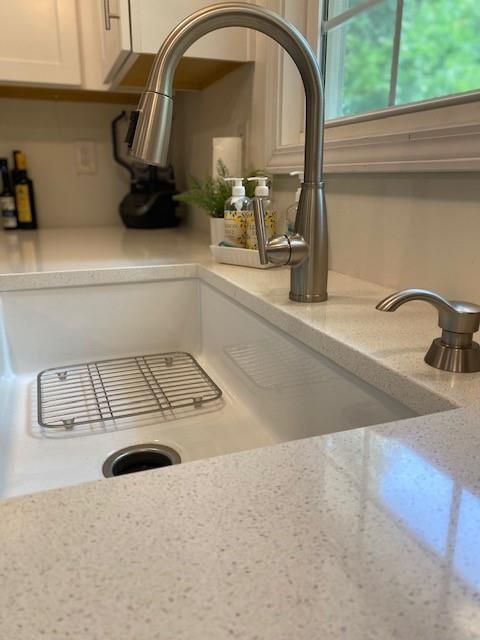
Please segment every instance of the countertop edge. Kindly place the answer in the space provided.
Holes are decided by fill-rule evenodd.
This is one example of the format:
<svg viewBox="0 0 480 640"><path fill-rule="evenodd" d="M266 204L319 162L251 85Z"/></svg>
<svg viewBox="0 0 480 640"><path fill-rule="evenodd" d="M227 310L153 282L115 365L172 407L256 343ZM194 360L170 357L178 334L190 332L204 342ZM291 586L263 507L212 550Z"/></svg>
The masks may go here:
<svg viewBox="0 0 480 640"><path fill-rule="evenodd" d="M48 288L75 287L111 284L118 284L138 282L149 282L161 280L197 277L199 264L195 263L180 263L182 264L139 266L127 266L103 268L93 268L59 271L49 271L33 273L0 274L0 293Z"/></svg>

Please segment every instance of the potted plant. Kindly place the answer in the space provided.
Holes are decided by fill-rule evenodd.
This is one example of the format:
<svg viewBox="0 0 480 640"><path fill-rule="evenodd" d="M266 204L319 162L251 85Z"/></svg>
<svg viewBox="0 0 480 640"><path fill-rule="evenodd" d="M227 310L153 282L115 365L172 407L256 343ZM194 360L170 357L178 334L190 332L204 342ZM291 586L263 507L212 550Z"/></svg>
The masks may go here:
<svg viewBox="0 0 480 640"><path fill-rule="evenodd" d="M175 196L176 200L192 205L197 206L207 212L210 217L210 222L211 244L217 245L224 240L224 204L230 193L230 185L223 179L229 176L227 166L219 159L217 166L217 177L207 176L202 180L194 177L190 177L190 181L189 190Z"/></svg>
<svg viewBox="0 0 480 640"><path fill-rule="evenodd" d="M224 208L225 202L231 195L231 186L225 180L229 175L228 169L223 161L219 160L217 164L217 177L207 176L202 180L194 177L190 177L190 184L188 190L175 196L175 200L199 207L205 211L210 217L210 222L211 244L217 245L225 239L224 230ZM254 185L250 182L246 184L246 192L249 197L253 197ZM259 171L251 171L248 176L258 175Z"/></svg>

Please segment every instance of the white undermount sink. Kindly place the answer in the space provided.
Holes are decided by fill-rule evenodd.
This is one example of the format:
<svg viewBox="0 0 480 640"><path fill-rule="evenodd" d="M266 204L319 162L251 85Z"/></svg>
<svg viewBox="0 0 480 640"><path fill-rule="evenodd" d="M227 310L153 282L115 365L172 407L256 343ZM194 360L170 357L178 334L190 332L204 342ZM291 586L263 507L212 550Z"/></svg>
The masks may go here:
<svg viewBox="0 0 480 640"><path fill-rule="evenodd" d="M1 322L0 349L0 497L18 495L102 478L102 464L113 451L135 444L159 443L175 450L183 462L310 436L414 416L411 410L303 345L205 283L193 278L157 282L49 289L3 293L0 299ZM222 391L222 398L203 406L166 414L161 412L67 429L45 429L38 425L36 375L47 368L125 356L179 351L191 353Z"/></svg>

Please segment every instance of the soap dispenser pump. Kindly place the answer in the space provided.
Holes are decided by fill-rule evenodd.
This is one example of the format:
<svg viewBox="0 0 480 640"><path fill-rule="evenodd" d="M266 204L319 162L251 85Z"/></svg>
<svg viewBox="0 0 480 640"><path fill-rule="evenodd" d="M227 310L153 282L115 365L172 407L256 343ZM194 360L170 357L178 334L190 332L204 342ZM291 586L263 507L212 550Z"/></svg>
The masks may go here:
<svg viewBox="0 0 480 640"><path fill-rule="evenodd" d="M229 202L234 199L236 203L240 197L245 195L245 188L243 184L243 178L232 177L228 177L223 179L227 182L233 182L232 189L232 197L226 200Z"/></svg>
<svg viewBox="0 0 480 640"><path fill-rule="evenodd" d="M298 208L298 204L300 199L301 190L304 179L304 171L293 171L288 175L294 176L298 176L299 183L296 191L294 203L290 205L287 209L287 229L288 233L294 233L296 217Z"/></svg>
<svg viewBox="0 0 480 640"><path fill-rule="evenodd" d="M232 195L225 201L224 209L225 241L227 245L234 247L241 248L246 246L246 218L253 210L251 199L246 196L245 188L243 184L243 178L228 177L223 179L227 182L233 182Z"/></svg>
<svg viewBox="0 0 480 640"><path fill-rule="evenodd" d="M253 176L246 179L249 181L257 181L257 184L255 188L255 196L261 197L268 198L269 194L269 188L267 184L268 177L262 176Z"/></svg>
<svg viewBox="0 0 480 640"><path fill-rule="evenodd" d="M273 203L270 197L270 191L267 182L269 178L265 176L253 176L246 179L249 181L258 181L255 190L255 197L260 197L264 201L265 219L265 223L268 239L276 234L277 221L277 215L273 207ZM255 220L253 212L247 217L246 236L246 247L249 249L258 249Z"/></svg>

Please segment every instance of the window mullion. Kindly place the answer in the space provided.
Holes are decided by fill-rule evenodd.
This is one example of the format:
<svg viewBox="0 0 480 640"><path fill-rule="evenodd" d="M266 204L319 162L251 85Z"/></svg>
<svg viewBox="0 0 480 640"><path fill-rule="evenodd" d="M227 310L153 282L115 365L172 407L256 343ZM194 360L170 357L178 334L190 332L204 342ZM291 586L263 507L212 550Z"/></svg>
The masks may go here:
<svg viewBox="0 0 480 640"><path fill-rule="evenodd" d="M323 0L321 6L321 10L319 32L318 38L319 42L319 48L318 50L319 60L324 87L325 89L326 83L327 54L327 41L328 39L326 31L323 31L322 25L326 23L328 19L329 4L330 0Z"/></svg>
<svg viewBox="0 0 480 640"><path fill-rule="evenodd" d="M388 102L389 106L394 106L396 102L397 86L398 77L399 59L401 39L403 11L404 0L397 0L394 37L393 41L392 58L390 82L389 98Z"/></svg>
<svg viewBox="0 0 480 640"><path fill-rule="evenodd" d="M358 15L387 0L365 0L365 2L349 9L330 19L322 23L322 32L325 33L343 24Z"/></svg>
<svg viewBox="0 0 480 640"><path fill-rule="evenodd" d="M344 30L340 30L335 35L335 39L330 39L327 30L322 30L321 35L322 41L324 48L324 55L320 57L320 63L324 75L325 97L325 114L326 118L339 116L337 115L343 112L343 84L345 49L345 40L346 34ZM325 0L323 19L323 25L328 19L328 12L331 0ZM348 6L348 0L342 0L342 9ZM345 15L346 11L342 11L340 15Z"/></svg>

